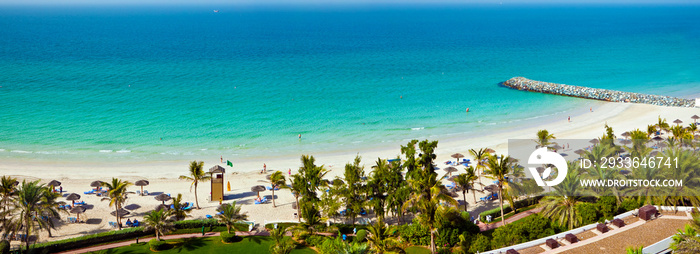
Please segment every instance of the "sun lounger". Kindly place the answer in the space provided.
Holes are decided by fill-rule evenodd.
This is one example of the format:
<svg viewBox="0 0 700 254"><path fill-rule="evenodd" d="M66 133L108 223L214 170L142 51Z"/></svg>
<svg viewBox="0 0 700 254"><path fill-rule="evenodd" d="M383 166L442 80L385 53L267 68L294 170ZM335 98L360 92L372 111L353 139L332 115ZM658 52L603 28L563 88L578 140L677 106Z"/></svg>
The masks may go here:
<svg viewBox="0 0 700 254"><path fill-rule="evenodd" d="M214 217L212 215L208 215L207 213L206 217L207 219L211 219Z"/></svg>
<svg viewBox="0 0 700 254"><path fill-rule="evenodd" d="M134 220L132 224L132 227L136 227L140 226L140 222L138 220Z"/></svg>
<svg viewBox="0 0 700 254"><path fill-rule="evenodd" d="M91 189L90 191L84 192L84 194L94 194L95 192L95 191Z"/></svg>
<svg viewBox="0 0 700 254"><path fill-rule="evenodd" d="M146 190L144 190L143 194L144 192L144 195L150 195L148 191Z"/></svg>

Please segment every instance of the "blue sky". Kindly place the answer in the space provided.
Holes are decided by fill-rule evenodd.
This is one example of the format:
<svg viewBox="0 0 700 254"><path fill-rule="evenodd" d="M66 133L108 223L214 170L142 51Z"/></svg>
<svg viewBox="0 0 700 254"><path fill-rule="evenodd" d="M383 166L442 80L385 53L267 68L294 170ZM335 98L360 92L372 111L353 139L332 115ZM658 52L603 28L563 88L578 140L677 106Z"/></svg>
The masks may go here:
<svg viewBox="0 0 700 254"><path fill-rule="evenodd" d="M286 5L349 4L432 4L436 3L441 4L468 4L472 3L481 4L498 4L502 2L504 4L543 3L564 4L570 3L583 4L589 3L598 4L608 3L617 4L652 4L656 3L660 4L667 3L694 4L700 3L700 0L431 0L326 0L238 0L234 1L228 0L0 0L0 4L59 5L70 5L74 4L87 5L99 5L103 4L114 5L129 5L136 4L140 5L144 4L153 5L210 5L214 4L227 5L262 5L279 4Z"/></svg>

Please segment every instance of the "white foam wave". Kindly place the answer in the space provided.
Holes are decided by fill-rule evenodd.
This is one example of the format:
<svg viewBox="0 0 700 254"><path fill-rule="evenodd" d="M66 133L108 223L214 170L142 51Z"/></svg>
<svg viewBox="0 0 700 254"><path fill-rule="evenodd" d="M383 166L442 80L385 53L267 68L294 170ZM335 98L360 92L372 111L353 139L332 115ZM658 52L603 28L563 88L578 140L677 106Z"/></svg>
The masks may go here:
<svg viewBox="0 0 700 254"><path fill-rule="evenodd" d="M109 153L113 152L113 150L99 150L100 153Z"/></svg>
<svg viewBox="0 0 700 254"><path fill-rule="evenodd" d="M30 154L34 152L30 151L18 150L13 150L10 152L17 153L21 153Z"/></svg>
<svg viewBox="0 0 700 254"><path fill-rule="evenodd" d="M132 150L127 150L124 149L116 151L118 153L130 153L131 151Z"/></svg>
<svg viewBox="0 0 700 254"><path fill-rule="evenodd" d="M415 127L417 128L412 128L410 129L415 131L416 130L422 130L426 127Z"/></svg>

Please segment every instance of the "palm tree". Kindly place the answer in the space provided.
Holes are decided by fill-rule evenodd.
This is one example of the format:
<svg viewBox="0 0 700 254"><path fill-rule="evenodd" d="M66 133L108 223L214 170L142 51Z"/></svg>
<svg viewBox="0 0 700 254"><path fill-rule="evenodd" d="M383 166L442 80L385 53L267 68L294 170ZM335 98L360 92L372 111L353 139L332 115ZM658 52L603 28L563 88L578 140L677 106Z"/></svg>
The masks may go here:
<svg viewBox="0 0 700 254"><path fill-rule="evenodd" d="M272 197L273 207L276 207L275 200L275 189L278 188L286 188L286 179L283 172L279 171L276 171L270 175L270 182L272 189Z"/></svg>
<svg viewBox="0 0 700 254"><path fill-rule="evenodd" d="M489 148L482 148L478 150L478 151L474 149L470 149L469 151L470 153L474 158L476 162L475 168L477 173L479 172L479 169L481 169L482 174L485 167L485 161L488 157L489 155L488 150L489 152ZM481 173L479 173L479 177L481 177Z"/></svg>
<svg viewBox="0 0 700 254"><path fill-rule="evenodd" d="M465 204L464 205L464 211L467 211L466 193L471 189L474 196L475 204L476 202L474 183L476 179L477 181L477 177L475 174L475 169L471 166L466 169L467 173L460 174L455 177L454 181L457 187L462 191Z"/></svg>
<svg viewBox="0 0 700 254"><path fill-rule="evenodd" d="M52 237L51 229L56 227L53 222L53 218L60 218L59 210L61 212L67 213L67 210L62 209L58 209L59 206L65 204L65 202L57 200L61 195L48 188L44 188L44 193L40 203L39 204L40 214L42 215L41 219L44 220L46 227L49 237Z"/></svg>
<svg viewBox="0 0 700 254"><path fill-rule="evenodd" d="M697 233L700 229L700 217L694 213L693 215L693 219L690 224L687 224L683 231L679 229L677 234L673 236L672 240L673 240L670 247L673 251L673 253L680 253L684 254L699 253L700 251L700 238Z"/></svg>
<svg viewBox="0 0 700 254"><path fill-rule="evenodd" d="M215 216L221 224L222 223L226 225L228 233L231 233L231 228L238 222L247 219L247 214L241 212L241 206L239 205L237 206L235 201L231 204L224 204L220 205L218 209L217 209L220 213Z"/></svg>
<svg viewBox="0 0 700 254"><path fill-rule="evenodd" d="M122 207L122 204L126 201L127 197L127 187L133 184L128 181L123 181L117 178L112 178L112 182L102 182L102 186L106 187L109 191L107 196L101 200L106 200L110 201L110 206L114 206L115 210L115 215L119 230L122 228L121 221L121 216L119 216L119 211Z"/></svg>
<svg viewBox="0 0 700 254"><path fill-rule="evenodd" d="M647 127L647 131L646 131L648 139L649 137L650 139L651 135L653 135L658 130L656 125L648 125Z"/></svg>
<svg viewBox="0 0 700 254"><path fill-rule="evenodd" d="M549 130L544 129L542 130L538 130L537 135L537 139L534 141L541 147L546 147L553 143L549 140L557 138L552 134L547 131Z"/></svg>
<svg viewBox="0 0 700 254"><path fill-rule="evenodd" d="M12 197L13 208L9 212L14 215L6 225L6 231L17 232L24 229L24 234L28 237L40 229L45 229L51 226L44 220L33 220L33 217L42 212L42 208L41 203L48 188L44 185L39 183L38 181L30 182L23 181L17 188L16 195ZM26 240L26 249L29 250L29 240Z"/></svg>
<svg viewBox="0 0 700 254"><path fill-rule="evenodd" d="M275 243L274 245L270 246L270 253L275 254L289 254L295 247L293 242L289 239L284 237L287 231L285 227L279 227L271 230L270 233L271 237L274 239Z"/></svg>
<svg viewBox="0 0 700 254"><path fill-rule="evenodd" d="M166 217L168 217L171 215L169 210L161 209L157 210L153 210L144 217L144 221L145 226L144 231L153 229L155 232L157 241L160 241L160 236L171 231L173 228L172 221Z"/></svg>
<svg viewBox="0 0 700 254"><path fill-rule="evenodd" d="M0 201L2 204L2 210L3 220L2 222L4 223L6 219L6 211L10 210L9 204L12 198L16 193L17 189L16 189L18 182L16 179L8 176L3 176L0 179Z"/></svg>
<svg viewBox="0 0 700 254"><path fill-rule="evenodd" d="M668 122L667 124L665 117L663 120L659 115L658 120L658 124L657 122L656 127L660 130L668 130L669 126Z"/></svg>
<svg viewBox="0 0 700 254"><path fill-rule="evenodd" d="M189 169L189 175L182 175L178 178L182 180L187 180L192 182L190 192L194 186L195 200L197 209L201 209L198 203L197 188L199 181L206 181L211 179L211 176L206 174L203 170L204 161L194 161L190 162Z"/></svg>
<svg viewBox="0 0 700 254"><path fill-rule="evenodd" d="M643 254L643 246L639 246L641 247L629 247L626 249L626 253L629 254Z"/></svg>
<svg viewBox="0 0 700 254"><path fill-rule="evenodd" d="M498 181L497 187L498 186L499 201L501 210L501 218L504 218L503 199L503 188L511 169L510 164L511 158L501 155L501 158L499 159L495 156L488 156L488 169L485 173L491 176L489 177ZM505 219L503 219L502 222L505 227Z"/></svg>
<svg viewBox="0 0 700 254"><path fill-rule="evenodd" d="M367 229L369 233L367 240L370 244L370 249L378 253L385 253L398 250L403 251L398 246L395 239L392 238L391 229L379 218L373 225L369 225Z"/></svg>
<svg viewBox="0 0 700 254"><path fill-rule="evenodd" d="M295 198L297 210L297 214L300 214L300 207L299 198L303 189L305 184L302 176L298 174L294 174L290 180L291 182L291 187L289 188ZM301 217L297 215L299 223L301 221Z"/></svg>
<svg viewBox="0 0 700 254"><path fill-rule="evenodd" d="M176 218L174 219L177 221L182 220L186 218L187 214L191 212L191 210L185 210L184 208L186 207L184 203L182 203L182 194L178 192L178 195L174 198L172 200L173 209L171 211L171 215Z"/></svg>
<svg viewBox="0 0 700 254"><path fill-rule="evenodd" d="M570 229L577 227L581 222L581 217L577 214L576 206L579 202L581 193L579 193L580 179L577 170L570 170L563 182L553 187L555 189L554 196L549 196L541 200L540 204L543 208L541 213L544 217L557 220L560 225L566 226Z"/></svg>

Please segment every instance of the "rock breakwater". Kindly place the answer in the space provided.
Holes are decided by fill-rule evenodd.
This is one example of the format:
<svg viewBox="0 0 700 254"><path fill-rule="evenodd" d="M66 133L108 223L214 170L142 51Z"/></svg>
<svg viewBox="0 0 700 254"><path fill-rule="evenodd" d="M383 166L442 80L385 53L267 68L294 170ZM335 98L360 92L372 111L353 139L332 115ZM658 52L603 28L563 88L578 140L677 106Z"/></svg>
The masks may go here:
<svg viewBox="0 0 700 254"><path fill-rule="evenodd" d="M523 77L514 77L502 83L504 86L520 90L544 93L591 99L614 102L624 102L649 104L662 106L685 107L697 107L695 99L686 99L674 97L627 92L568 85L531 80Z"/></svg>

